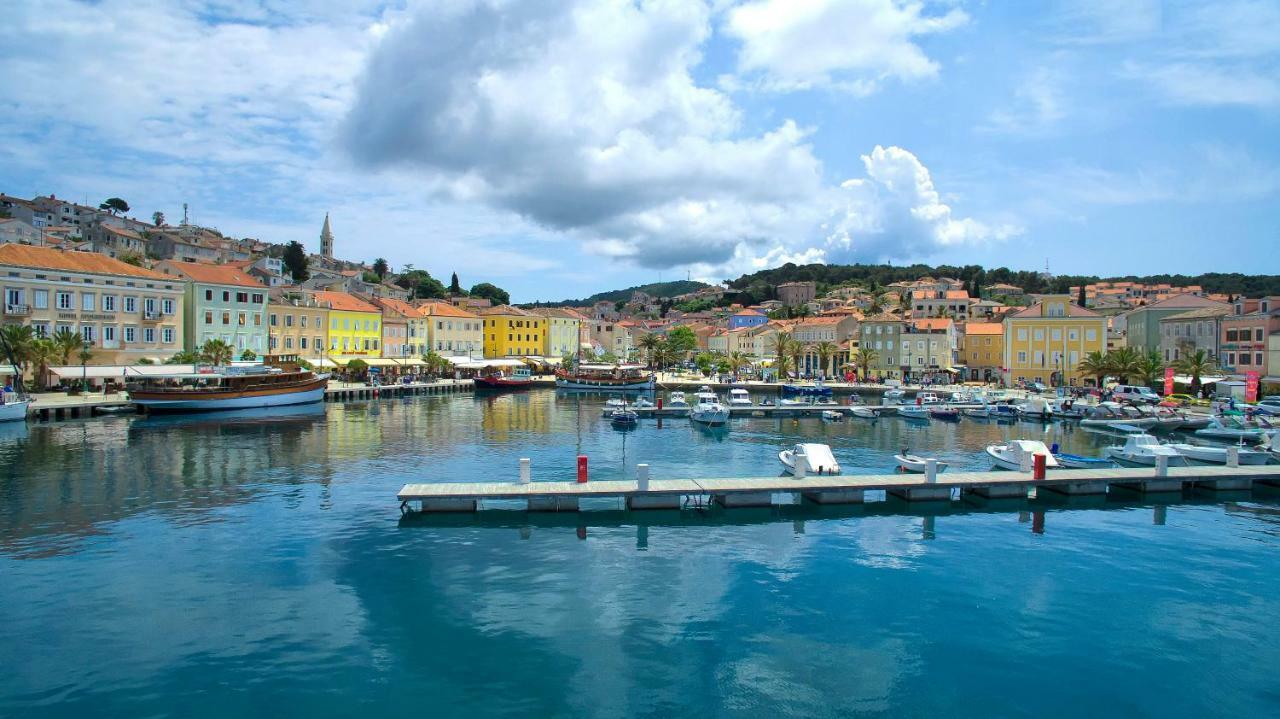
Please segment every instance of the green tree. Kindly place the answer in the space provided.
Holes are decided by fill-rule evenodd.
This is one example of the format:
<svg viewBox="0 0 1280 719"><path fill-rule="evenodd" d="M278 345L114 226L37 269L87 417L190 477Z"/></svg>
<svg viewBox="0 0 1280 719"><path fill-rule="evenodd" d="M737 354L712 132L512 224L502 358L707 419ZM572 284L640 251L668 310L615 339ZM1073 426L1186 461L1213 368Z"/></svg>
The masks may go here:
<svg viewBox="0 0 1280 719"><path fill-rule="evenodd" d="M1081 307L1086 307L1086 295L1085 286L1082 282L1079 287L1077 299L1077 305Z"/></svg>
<svg viewBox="0 0 1280 719"><path fill-rule="evenodd" d="M158 227L165 225L165 216L163 212L159 211L156 211L152 213L153 224Z"/></svg>
<svg viewBox="0 0 1280 719"><path fill-rule="evenodd" d="M655 352L663 340L660 336L654 333L642 335L639 341L639 345L644 352L648 366L652 367L654 363L654 356Z"/></svg>
<svg viewBox="0 0 1280 719"><path fill-rule="evenodd" d="M145 258L142 254L130 251L125 251L118 255L117 259L124 263L139 267L143 267Z"/></svg>
<svg viewBox="0 0 1280 719"><path fill-rule="evenodd" d="M435 299L444 298L448 296L445 286L438 280L433 277L426 270L411 269L407 264L405 270L396 278L396 284L409 290L414 298L425 299Z"/></svg>
<svg viewBox="0 0 1280 719"><path fill-rule="evenodd" d="M296 241L290 241L285 247L282 257L282 261L286 270L292 277L295 283L301 283L309 279L308 260L307 254L302 244Z"/></svg>
<svg viewBox="0 0 1280 719"><path fill-rule="evenodd" d="M361 377L366 375L369 367L368 363L361 359L357 358L351 360L346 363L345 368L350 375L357 377Z"/></svg>
<svg viewBox="0 0 1280 719"><path fill-rule="evenodd" d="M670 329L667 333L668 348L672 354L672 360L677 361L683 360L691 352L696 349L698 344L696 335L690 327L679 325Z"/></svg>
<svg viewBox="0 0 1280 719"><path fill-rule="evenodd" d="M118 213L122 214L128 212L130 208L127 202L120 198L116 197L111 197L100 204L99 209L110 212L114 216Z"/></svg>
<svg viewBox="0 0 1280 719"><path fill-rule="evenodd" d="M33 330L30 326L14 324L9 324L0 329L0 339L7 350L12 356L12 360L20 372L24 372L31 358L36 337Z"/></svg>
<svg viewBox="0 0 1280 719"><path fill-rule="evenodd" d="M165 364L175 365L186 364L197 364L201 362L200 354L194 351L182 350L176 352L165 361Z"/></svg>
<svg viewBox="0 0 1280 719"><path fill-rule="evenodd" d="M1107 354L1108 374L1116 375L1120 384L1129 384L1129 378L1138 375L1141 370L1141 358L1135 349L1128 347L1123 347Z"/></svg>
<svg viewBox="0 0 1280 719"><path fill-rule="evenodd" d="M234 355L234 350L229 344L219 339L209 339L201 347L199 355L202 362L218 366L230 364Z"/></svg>
<svg viewBox="0 0 1280 719"><path fill-rule="evenodd" d="M377 284L381 283L382 279L376 272L370 271L364 271L361 278L363 282L370 284Z"/></svg>
<svg viewBox="0 0 1280 719"><path fill-rule="evenodd" d="M457 273L453 272L451 275L451 281L449 287L449 293L453 296L460 296L464 294L462 289L460 283Z"/></svg>
<svg viewBox="0 0 1280 719"><path fill-rule="evenodd" d="M1084 375L1094 378L1098 387L1102 388L1106 375L1111 371L1111 365L1106 355L1100 351L1094 351L1089 353L1077 366L1077 371Z"/></svg>
<svg viewBox="0 0 1280 719"><path fill-rule="evenodd" d="M1145 355L1138 357L1137 374L1142 380L1144 384L1150 385L1156 381L1157 377L1161 376L1165 368L1165 364L1158 351L1153 349Z"/></svg>
<svg viewBox="0 0 1280 719"><path fill-rule="evenodd" d="M79 334L67 328L63 328L54 333L51 339L57 346L62 365L69 365L72 353L80 350L84 342L83 337Z"/></svg>
<svg viewBox="0 0 1280 719"><path fill-rule="evenodd" d="M29 358L32 364L36 384L42 388L49 388L49 367L57 361L60 355L60 348L50 338L36 338L32 343L29 354Z"/></svg>
<svg viewBox="0 0 1280 719"><path fill-rule="evenodd" d="M750 365L751 361L748 355L740 351L736 351L729 354L727 360L728 370L731 371L735 380L737 379L742 368Z"/></svg>
<svg viewBox="0 0 1280 719"><path fill-rule="evenodd" d="M819 365L825 377L829 377L833 376L833 371L831 365L831 360L839 351L839 347L835 343L828 341L822 341L813 346L813 352L817 357Z"/></svg>
<svg viewBox="0 0 1280 719"><path fill-rule="evenodd" d="M375 259L372 266L372 272L376 275L380 281L389 273L388 261L380 257Z"/></svg>
<svg viewBox="0 0 1280 719"><path fill-rule="evenodd" d="M715 357L708 352L699 352L694 359L694 363L700 373L704 376L709 375L715 362Z"/></svg>
<svg viewBox="0 0 1280 719"><path fill-rule="evenodd" d="M510 303L510 297L508 292L490 283L485 282L474 285L469 292L470 296L487 299L495 305L505 305Z"/></svg>
<svg viewBox="0 0 1280 719"><path fill-rule="evenodd" d="M1191 377L1190 390L1193 395L1197 395L1202 385L1202 377L1219 369L1216 362L1204 349L1198 349L1174 361L1174 370Z"/></svg>
<svg viewBox="0 0 1280 719"><path fill-rule="evenodd" d="M249 349L245 349L241 354L239 358L242 361L253 361L257 359L257 355L253 350Z"/></svg>
<svg viewBox="0 0 1280 719"><path fill-rule="evenodd" d="M865 380L868 376L871 365L875 363L879 358L878 352L868 347L860 347L854 355L854 362L859 369L861 377Z"/></svg>

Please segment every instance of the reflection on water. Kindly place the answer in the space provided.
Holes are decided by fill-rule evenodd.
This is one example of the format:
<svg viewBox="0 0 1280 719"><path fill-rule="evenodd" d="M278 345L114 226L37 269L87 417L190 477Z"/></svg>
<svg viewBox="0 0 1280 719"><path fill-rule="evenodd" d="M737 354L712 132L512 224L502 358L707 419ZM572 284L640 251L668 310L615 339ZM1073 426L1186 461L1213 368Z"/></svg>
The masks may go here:
<svg viewBox="0 0 1280 719"><path fill-rule="evenodd" d="M1038 436L1088 455L1102 446L1095 436L1069 427L1020 425L745 419L711 432L675 418L617 433L601 415L602 398L537 391L484 397L422 397L331 405L255 416L138 417L33 425L0 443L0 716L182 716L347 716L847 716L860 714L962 716L1144 713L1152 716L1276 715L1278 704L1270 669L1280 658L1280 632L1267 609L1280 588L1276 498L1258 493L1228 504L1204 496L1053 499L912 505L892 500L860 506L786 506L754 510L530 515L521 511L401 517L392 498L402 482L514 477L518 457L533 459L535 480L572 476L577 454L587 454L594 479L628 476L637 462L649 462L657 477L774 474L777 448L805 439L830 443L845 466L883 472L902 444L936 453L959 467L981 466L981 447L1009 437Z"/></svg>

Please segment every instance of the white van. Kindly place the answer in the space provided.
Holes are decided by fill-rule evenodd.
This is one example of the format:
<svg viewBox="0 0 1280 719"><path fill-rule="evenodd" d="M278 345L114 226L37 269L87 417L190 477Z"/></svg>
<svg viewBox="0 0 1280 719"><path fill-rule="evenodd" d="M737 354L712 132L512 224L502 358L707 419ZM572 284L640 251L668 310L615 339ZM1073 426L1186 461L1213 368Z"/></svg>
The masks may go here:
<svg viewBox="0 0 1280 719"><path fill-rule="evenodd" d="M1116 401L1125 401L1136 404L1147 403L1154 404L1159 403L1161 399L1159 395L1153 391L1150 387L1129 385L1117 385L1113 390L1112 398Z"/></svg>

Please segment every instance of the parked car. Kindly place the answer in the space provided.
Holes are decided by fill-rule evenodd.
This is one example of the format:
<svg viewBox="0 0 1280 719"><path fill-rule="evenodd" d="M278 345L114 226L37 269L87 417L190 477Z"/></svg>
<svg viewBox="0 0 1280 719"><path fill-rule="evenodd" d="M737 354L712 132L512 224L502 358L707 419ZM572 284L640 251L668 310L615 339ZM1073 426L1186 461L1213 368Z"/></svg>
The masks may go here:
<svg viewBox="0 0 1280 719"><path fill-rule="evenodd" d="M1210 403L1206 400L1200 399L1188 394L1177 393L1168 395L1160 403L1161 406L1172 407L1206 406Z"/></svg>
<svg viewBox="0 0 1280 719"><path fill-rule="evenodd" d="M1150 387L1130 385L1117 385L1112 391L1112 398L1116 401L1125 402L1125 401L1136 404L1158 404L1162 399Z"/></svg>
<svg viewBox="0 0 1280 719"><path fill-rule="evenodd" d="M1274 395L1265 397L1259 400L1255 407L1256 411L1272 416L1280 416L1280 396Z"/></svg>

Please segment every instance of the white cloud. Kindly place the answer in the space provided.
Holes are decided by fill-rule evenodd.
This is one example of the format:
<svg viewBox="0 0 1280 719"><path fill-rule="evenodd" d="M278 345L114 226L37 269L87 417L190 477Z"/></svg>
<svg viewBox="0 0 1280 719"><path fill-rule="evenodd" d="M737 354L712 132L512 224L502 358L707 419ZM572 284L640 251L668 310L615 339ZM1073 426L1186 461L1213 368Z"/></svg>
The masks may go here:
<svg viewBox="0 0 1280 719"><path fill-rule="evenodd" d="M1060 81L1056 74L1047 67L1041 66L1025 76L1014 92L1013 102L1008 106L991 112L983 125L977 129L989 132L1023 135L1037 135L1053 130L1066 115L1060 87Z"/></svg>
<svg viewBox="0 0 1280 719"><path fill-rule="evenodd" d="M766 89L790 90L829 85L861 96L873 92L880 81L891 77L909 81L936 76L939 67L914 41L918 36L949 31L966 23L969 17L957 7L940 14L927 14L924 3L900 0L756 0L729 10L725 31L742 42L738 63L740 73L757 76Z"/></svg>
<svg viewBox="0 0 1280 719"><path fill-rule="evenodd" d="M1123 72L1127 77L1144 80L1154 86L1163 96L1166 102L1177 105L1274 107L1280 104L1280 83L1275 74L1258 72L1247 66L1210 63L1178 62L1163 64L1143 64L1133 62L1125 64Z"/></svg>

